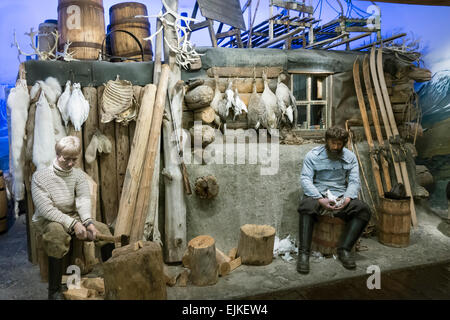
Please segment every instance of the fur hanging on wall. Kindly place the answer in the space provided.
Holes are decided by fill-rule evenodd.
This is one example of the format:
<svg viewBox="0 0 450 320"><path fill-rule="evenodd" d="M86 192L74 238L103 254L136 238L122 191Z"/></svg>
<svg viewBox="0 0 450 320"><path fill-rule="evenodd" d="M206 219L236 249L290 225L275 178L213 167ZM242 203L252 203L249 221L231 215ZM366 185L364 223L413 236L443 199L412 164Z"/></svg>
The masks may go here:
<svg viewBox="0 0 450 320"><path fill-rule="evenodd" d="M26 80L19 79L16 84L16 87L12 89L8 97L7 104L11 118L11 130L10 134L11 138L11 148L12 168L11 168L13 176L13 193L16 201L23 200L25 194L23 173L25 161L25 151L24 147L25 129L28 116L28 110L30 102L30 97L28 91Z"/></svg>
<svg viewBox="0 0 450 320"><path fill-rule="evenodd" d="M33 157L33 162L37 169L38 170L50 166L53 160L56 156L55 149L55 139L53 121L53 116L48 102L45 96L44 90L43 90L36 105L36 110L34 132Z"/></svg>

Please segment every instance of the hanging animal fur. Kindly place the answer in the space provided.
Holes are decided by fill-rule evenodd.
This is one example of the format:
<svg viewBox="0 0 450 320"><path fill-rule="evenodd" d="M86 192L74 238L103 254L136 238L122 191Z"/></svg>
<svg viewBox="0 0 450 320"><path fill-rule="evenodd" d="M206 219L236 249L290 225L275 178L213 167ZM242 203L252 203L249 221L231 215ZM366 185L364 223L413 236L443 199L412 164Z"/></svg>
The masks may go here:
<svg viewBox="0 0 450 320"><path fill-rule="evenodd" d="M56 156L55 149L55 139L52 113L44 92L42 90L36 106L36 110L34 132L33 157L33 162L38 170L50 165Z"/></svg>
<svg viewBox="0 0 450 320"><path fill-rule="evenodd" d="M90 164L95 161L97 153L97 151L100 153L110 153L112 149L112 145L108 138L104 135L98 130L97 130L95 134L93 136L85 152L85 159L88 164Z"/></svg>
<svg viewBox="0 0 450 320"><path fill-rule="evenodd" d="M137 117L135 104L133 102L133 91L132 82L125 80L120 80L118 74L116 80L110 80L106 85L102 97L101 120L102 123L106 123L114 120L121 123L126 124Z"/></svg>
<svg viewBox="0 0 450 320"><path fill-rule="evenodd" d="M28 110L30 102L30 97L28 91L26 80L19 79L16 83L16 87L12 89L8 97L7 104L11 117L11 143L12 163L13 185L13 193L16 201L23 200L25 192L24 187L24 180L23 173L25 161L25 151L24 147L25 129L28 116Z"/></svg>
<svg viewBox="0 0 450 320"><path fill-rule="evenodd" d="M61 114L65 126L67 127L69 120L69 115L67 109L67 105L71 95L71 82L69 79L66 83L64 92L61 95L58 100L57 105L58 108Z"/></svg>

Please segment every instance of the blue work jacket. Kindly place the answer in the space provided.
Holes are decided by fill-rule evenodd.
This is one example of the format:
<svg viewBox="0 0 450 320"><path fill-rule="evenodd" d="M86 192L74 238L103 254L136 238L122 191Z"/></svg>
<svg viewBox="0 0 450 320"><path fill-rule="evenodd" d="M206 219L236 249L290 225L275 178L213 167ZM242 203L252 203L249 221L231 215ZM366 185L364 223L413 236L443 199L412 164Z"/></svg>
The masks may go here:
<svg viewBox="0 0 450 320"><path fill-rule="evenodd" d="M301 186L305 195L317 199L322 198L328 189L336 196L341 196L348 197L352 199L356 199L360 188L359 169L357 158L353 152L344 147L341 158L337 160L331 160L328 156L325 145L314 148L307 153L304 160L300 180Z"/></svg>

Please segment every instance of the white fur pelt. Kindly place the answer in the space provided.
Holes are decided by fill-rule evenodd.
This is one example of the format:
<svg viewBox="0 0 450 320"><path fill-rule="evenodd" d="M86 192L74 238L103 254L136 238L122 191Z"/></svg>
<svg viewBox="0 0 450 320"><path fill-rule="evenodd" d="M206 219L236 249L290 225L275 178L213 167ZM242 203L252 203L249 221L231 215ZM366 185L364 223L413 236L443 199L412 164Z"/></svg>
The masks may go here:
<svg viewBox="0 0 450 320"><path fill-rule="evenodd" d="M62 118L59 110L57 107L53 106L54 107L50 107L52 114L53 124L54 128L55 140L57 142L62 138L68 135L67 134L66 128L63 124Z"/></svg>
<svg viewBox="0 0 450 320"><path fill-rule="evenodd" d="M36 105L36 110L34 132L33 157L33 162L38 170L46 167L50 165L56 156L55 149L55 138L53 122L53 115L43 90Z"/></svg>
<svg viewBox="0 0 450 320"><path fill-rule="evenodd" d="M16 201L23 200L25 194L23 173L25 162L25 152L24 145L25 129L28 116L28 110L30 102L30 97L28 91L26 80L21 80L19 79L16 84L16 87L12 89L8 97L7 104L10 111L11 119L11 147L13 183L13 193Z"/></svg>
<svg viewBox="0 0 450 320"><path fill-rule="evenodd" d="M90 109L89 103L85 98L81 90L81 87L79 83L74 83L72 87L72 92L69 100L67 104L67 109L69 116L70 120L72 123L76 131L80 131L81 127L88 117L89 113L89 107Z"/></svg>
<svg viewBox="0 0 450 320"><path fill-rule="evenodd" d="M48 102L50 106L56 106L57 101L61 94L61 86L56 78L50 77L48 77L45 81L41 81L41 80L37 81L44 92L46 96Z"/></svg>

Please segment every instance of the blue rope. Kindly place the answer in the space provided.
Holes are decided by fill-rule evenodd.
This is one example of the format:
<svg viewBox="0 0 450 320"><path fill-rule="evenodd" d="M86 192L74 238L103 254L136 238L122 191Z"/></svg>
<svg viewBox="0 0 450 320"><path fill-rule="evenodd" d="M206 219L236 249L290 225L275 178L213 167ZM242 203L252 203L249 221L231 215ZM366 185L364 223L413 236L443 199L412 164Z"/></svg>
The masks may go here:
<svg viewBox="0 0 450 320"><path fill-rule="evenodd" d="M326 0L327 3L333 10L339 14L341 13L331 5L328 1L329 0Z"/></svg>

